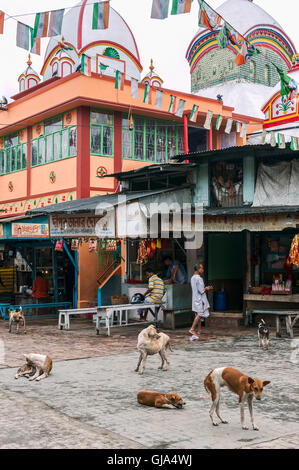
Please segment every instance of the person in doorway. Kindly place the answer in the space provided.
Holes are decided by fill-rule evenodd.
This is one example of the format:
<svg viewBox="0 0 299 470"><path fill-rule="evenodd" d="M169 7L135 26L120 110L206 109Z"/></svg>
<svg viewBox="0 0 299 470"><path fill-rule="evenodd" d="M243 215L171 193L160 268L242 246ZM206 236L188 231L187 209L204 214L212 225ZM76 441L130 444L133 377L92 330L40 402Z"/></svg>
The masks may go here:
<svg viewBox="0 0 299 470"><path fill-rule="evenodd" d="M145 271L145 274L148 280L148 288L144 295L145 299L144 304L153 304L161 302L165 292L165 288L163 280L154 273L152 268L148 267ZM138 309L137 312L140 316L140 321L146 321L148 312L148 310Z"/></svg>
<svg viewBox="0 0 299 470"><path fill-rule="evenodd" d="M165 284L185 284L187 281L187 274L185 269L181 262L177 260L173 260L170 256L165 256L163 260L164 263L167 268L166 278Z"/></svg>
<svg viewBox="0 0 299 470"><path fill-rule="evenodd" d="M49 289L50 287L49 282L44 276L42 272L37 272L35 280L34 279L32 294L35 299L36 299L37 303L40 302L44 302L49 296Z"/></svg>
<svg viewBox="0 0 299 470"><path fill-rule="evenodd" d="M192 310L196 315L191 328L189 331L192 336L191 341L199 339L199 335L201 334L201 318L207 318L209 315L209 304L206 293L214 288L210 286L205 287L203 278L204 268L203 264L199 264L194 266L194 274L191 279L192 295Z"/></svg>

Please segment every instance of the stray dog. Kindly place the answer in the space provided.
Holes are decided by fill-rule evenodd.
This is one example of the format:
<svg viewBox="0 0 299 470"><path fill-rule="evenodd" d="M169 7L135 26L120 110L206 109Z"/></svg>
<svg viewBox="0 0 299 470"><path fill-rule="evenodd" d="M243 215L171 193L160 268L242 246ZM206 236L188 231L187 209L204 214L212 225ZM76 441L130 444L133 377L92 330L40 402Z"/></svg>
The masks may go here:
<svg viewBox="0 0 299 470"><path fill-rule="evenodd" d="M137 397L137 401L141 404L154 407L161 408L165 405L171 405L176 408L181 409L185 403L182 397L175 392L167 394L145 390L138 392Z"/></svg>
<svg viewBox="0 0 299 470"><path fill-rule="evenodd" d="M12 323L16 323L17 327L17 334L19 331L19 326L21 321L23 324L24 329L24 333L26 333L25 318L22 308L21 306L19 310L8 310L9 314L9 333L11 333Z"/></svg>
<svg viewBox="0 0 299 470"><path fill-rule="evenodd" d="M162 361L161 366L158 368L166 371L168 370L169 362L166 356L166 349L168 348L173 351L170 344L170 340L169 336L163 333L158 333L154 325L150 325L150 326L142 330L138 336L137 350L140 352L140 356L135 372L139 372L140 376L144 373L146 360L148 355L153 355L159 353L161 357ZM140 372L139 369L142 360L142 368ZM166 368L163 368L165 361L166 363Z"/></svg>
<svg viewBox="0 0 299 470"><path fill-rule="evenodd" d="M259 429L255 424L253 414L253 397L260 401L263 391L263 387L270 383L270 381L262 381L256 378L252 378L233 368L226 367L224 368L218 368L211 371L205 379L204 382L205 389L210 393L212 400L212 405L210 411L210 417L214 426L218 426L218 423L214 421L213 417L215 410L217 415L222 423L228 423L220 415L219 407L220 403L220 388L226 386L233 392L239 396L239 400L242 430L248 430L248 427L244 423L244 403L247 399L253 429L258 431Z"/></svg>
<svg viewBox="0 0 299 470"><path fill-rule="evenodd" d="M30 376L29 381L33 381L34 380L39 381L47 377L52 369L52 361L49 356L32 353L30 354L24 354L25 360L26 358L26 363L19 369L15 377L16 379L21 376L26 376L24 377ZM32 376L32 374L35 370L35 372Z"/></svg>
<svg viewBox="0 0 299 470"><path fill-rule="evenodd" d="M269 329L266 325L265 321L262 318L258 325L258 332L259 346L268 349L269 345Z"/></svg>

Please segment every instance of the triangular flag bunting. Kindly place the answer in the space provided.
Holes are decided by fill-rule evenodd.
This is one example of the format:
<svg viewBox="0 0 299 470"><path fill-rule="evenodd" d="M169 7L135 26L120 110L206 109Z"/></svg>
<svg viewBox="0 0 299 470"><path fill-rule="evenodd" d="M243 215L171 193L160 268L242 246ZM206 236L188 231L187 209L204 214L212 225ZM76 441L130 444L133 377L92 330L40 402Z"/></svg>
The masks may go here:
<svg viewBox="0 0 299 470"><path fill-rule="evenodd" d="M176 98L174 95L170 95L170 103L168 111L170 113L174 113Z"/></svg>
<svg viewBox="0 0 299 470"><path fill-rule="evenodd" d="M284 149L286 148L285 135L280 133L278 135L278 146L280 149Z"/></svg>
<svg viewBox="0 0 299 470"><path fill-rule="evenodd" d="M191 113L189 119L192 122L196 122L197 118L198 111L199 107L197 105L193 105Z"/></svg>
<svg viewBox="0 0 299 470"><path fill-rule="evenodd" d="M155 106L161 109L162 107L162 103L163 91L158 89L156 89L156 97Z"/></svg>
<svg viewBox="0 0 299 470"><path fill-rule="evenodd" d="M176 116L181 117L183 116L184 109L186 101L182 99L180 99L177 111L176 112Z"/></svg>
<svg viewBox="0 0 299 470"><path fill-rule="evenodd" d="M226 128L225 127L225 132L226 134L230 134L232 129L233 121L232 117L231 119L230 117L227 121Z"/></svg>
<svg viewBox="0 0 299 470"><path fill-rule="evenodd" d="M87 76L91 76L91 58L87 56L84 54L82 54L81 59L81 73Z"/></svg>
<svg viewBox="0 0 299 470"><path fill-rule="evenodd" d="M98 2L94 3L93 8L92 29L107 29L109 25L109 18L110 8L109 1L101 1L103 2Z"/></svg>
<svg viewBox="0 0 299 470"><path fill-rule="evenodd" d="M124 86L124 74L121 72L117 70L116 72L115 79L115 89L120 90L122 90Z"/></svg>
<svg viewBox="0 0 299 470"><path fill-rule="evenodd" d="M216 122L216 126L215 127L218 132L220 128L223 120L223 118L220 114L219 116L218 114Z"/></svg>
<svg viewBox="0 0 299 470"><path fill-rule="evenodd" d="M35 38L34 35L34 30L32 27L30 30L31 35L31 39L30 52L35 54L40 55L41 51L41 39L39 38Z"/></svg>
<svg viewBox="0 0 299 470"><path fill-rule="evenodd" d="M29 26L22 23L18 21L17 24L17 30L16 45L26 50L29 50L31 45L30 29L31 29Z"/></svg>
<svg viewBox="0 0 299 470"><path fill-rule="evenodd" d="M138 80L134 78L131 78L131 95L134 99L138 99Z"/></svg>
<svg viewBox="0 0 299 470"><path fill-rule="evenodd" d="M169 0L153 0L151 14L151 18L156 19L164 19L168 17L169 4Z"/></svg>
<svg viewBox="0 0 299 470"><path fill-rule="evenodd" d="M261 143L263 146L266 142L267 132L265 129L262 134Z"/></svg>
<svg viewBox="0 0 299 470"><path fill-rule="evenodd" d="M145 85L144 93L144 97L143 102L147 104L149 104L150 87L150 86L147 82Z"/></svg>
<svg viewBox="0 0 299 470"><path fill-rule="evenodd" d="M172 6L171 15L174 15L188 13L192 10L191 9L192 0L173 0L172 2Z"/></svg>
<svg viewBox="0 0 299 470"><path fill-rule="evenodd" d="M50 12L45 12L37 13L35 17L34 32L34 37L42 38L43 37L51 37L56 36L61 34L62 25L64 14L64 8L59 10L54 10Z"/></svg>
<svg viewBox="0 0 299 470"><path fill-rule="evenodd" d="M211 128L211 126L213 115L213 111L208 111L206 115L206 120L204 124L204 128L209 129Z"/></svg>
<svg viewBox="0 0 299 470"><path fill-rule="evenodd" d="M0 11L0 34L3 34L4 30L4 25L5 13L2 11Z"/></svg>
<svg viewBox="0 0 299 470"><path fill-rule="evenodd" d="M242 138L246 138L246 136L247 124L245 123L243 123L242 128L240 133L240 137Z"/></svg>
<svg viewBox="0 0 299 470"><path fill-rule="evenodd" d="M236 131L238 134L241 130L241 125L239 121L236 121Z"/></svg>
<svg viewBox="0 0 299 470"><path fill-rule="evenodd" d="M273 131L271 132L270 143L272 147L276 147L276 141L274 132Z"/></svg>
<svg viewBox="0 0 299 470"><path fill-rule="evenodd" d="M290 146L291 150L296 151L298 150L298 143L297 138L293 137L291 137L291 142Z"/></svg>

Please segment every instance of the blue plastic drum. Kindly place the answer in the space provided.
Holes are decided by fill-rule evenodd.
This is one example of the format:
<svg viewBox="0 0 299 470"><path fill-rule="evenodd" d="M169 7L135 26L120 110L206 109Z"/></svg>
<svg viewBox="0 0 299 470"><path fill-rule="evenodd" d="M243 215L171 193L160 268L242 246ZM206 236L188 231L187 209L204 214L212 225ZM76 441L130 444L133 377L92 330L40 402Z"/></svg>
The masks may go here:
<svg viewBox="0 0 299 470"><path fill-rule="evenodd" d="M227 293L223 292L218 292L214 294L214 311L223 311L227 310L228 306L228 300Z"/></svg>

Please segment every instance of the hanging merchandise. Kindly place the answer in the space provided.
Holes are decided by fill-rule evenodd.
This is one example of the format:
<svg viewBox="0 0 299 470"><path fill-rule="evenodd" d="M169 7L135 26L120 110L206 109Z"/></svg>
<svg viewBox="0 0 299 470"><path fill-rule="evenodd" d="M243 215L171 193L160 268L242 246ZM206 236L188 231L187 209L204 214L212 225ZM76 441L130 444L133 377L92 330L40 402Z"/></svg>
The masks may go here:
<svg viewBox="0 0 299 470"><path fill-rule="evenodd" d="M55 246L55 251L63 252L63 240L57 240Z"/></svg>
<svg viewBox="0 0 299 470"><path fill-rule="evenodd" d="M151 18L156 19L164 19L168 17L169 1L170 0L153 0L151 14Z"/></svg>
<svg viewBox="0 0 299 470"><path fill-rule="evenodd" d="M284 265L284 270L288 271L292 271L293 270L293 266L289 255L288 254L285 258Z"/></svg>
<svg viewBox="0 0 299 470"><path fill-rule="evenodd" d="M299 234L297 234L292 241L291 247L289 255L290 262L296 266L299 267Z"/></svg>
<svg viewBox="0 0 299 470"><path fill-rule="evenodd" d="M156 242L153 238L151 241L151 253L153 253L153 255L156 251Z"/></svg>
<svg viewBox="0 0 299 470"><path fill-rule="evenodd" d="M146 244L147 255L150 256L151 252L151 246L150 241L147 241Z"/></svg>
<svg viewBox="0 0 299 470"><path fill-rule="evenodd" d="M94 3L93 8L92 29L107 29L109 25L109 18L110 8L109 1L101 1L103 2L98 2Z"/></svg>
<svg viewBox="0 0 299 470"><path fill-rule="evenodd" d="M118 70L116 71L115 80L115 89L122 90L124 87L124 74Z"/></svg>
<svg viewBox="0 0 299 470"><path fill-rule="evenodd" d="M89 57L84 54L82 54L81 59L81 73L87 76L91 76L91 57Z"/></svg>
<svg viewBox="0 0 299 470"><path fill-rule="evenodd" d="M71 244L71 250L76 251L79 249L79 240L77 239L72 239Z"/></svg>
<svg viewBox="0 0 299 470"><path fill-rule="evenodd" d="M117 249L117 240L113 239L109 240L107 240L106 243L106 251L116 251Z"/></svg>
<svg viewBox="0 0 299 470"><path fill-rule="evenodd" d="M174 15L188 13L191 11L191 6L192 0L173 0L172 2L172 6L171 15Z"/></svg>
<svg viewBox="0 0 299 470"><path fill-rule="evenodd" d="M148 258L146 242L145 240L141 240L139 245L138 252L137 260L137 264L143 265L148 263Z"/></svg>
<svg viewBox="0 0 299 470"><path fill-rule="evenodd" d="M138 99L138 80L134 78L131 78L131 95L134 99Z"/></svg>
<svg viewBox="0 0 299 470"><path fill-rule="evenodd" d="M167 239L163 239L162 243L163 249L168 249L168 240Z"/></svg>
<svg viewBox="0 0 299 470"><path fill-rule="evenodd" d="M163 91L161 90L156 89L156 97L155 106L161 109L162 107L162 103Z"/></svg>
<svg viewBox="0 0 299 470"><path fill-rule="evenodd" d="M211 127L213 115L213 111L208 111L206 115L206 120L204 124L204 128L209 130Z"/></svg>
<svg viewBox="0 0 299 470"><path fill-rule="evenodd" d="M42 38L43 37L51 37L56 36L61 34L62 25L64 14L64 9L59 9L61 10L56 10L48 12L37 13L35 18L34 31L34 37Z"/></svg>
<svg viewBox="0 0 299 470"><path fill-rule="evenodd" d="M161 239L157 239L156 246L157 249L161 249L162 248L162 244Z"/></svg>
<svg viewBox="0 0 299 470"><path fill-rule="evenodd" d="M0 10L0 34L3 34L4 30L4 22L5 14L4 12Z"/></svg>
<svg viewBox="0 0 299 470"><path fill-rule="evenodd" d="M191 113L189 119L192 122L196 122L197 118L198 112L199 107L197 105L193 105Z"/></svg>
<svg viewBox="0 0 299 470"><path fill-rule="evenodd" d="M89 242L89 250L90 254L92 252L96 252L97 250L97 240L95 239L90 239Z"/></svg>
<svg viewBox="0 0 299 470"><path fill-rule="evenodd" d="M168 111L170 113L174 113L175 105L176 101L176 97L174 95L170 95L170 103Z"/></svg>
<svg viewBox="0 0 299 470"><path fill-rule="evenodd" d="M178 108L175 114L177 115L175 116L182 117L183 115L184 109L186 101L182 99L180 99L179 103Z"/></svg>
<svg viewBox="0 0 299 470"><path fill-rule="evenodd" d="M215 127L218 132L220 128L223 120L223 118L220 114L219 116L218 114L216 122L216 126Z"/></svg>
<svg viewBox="0 0 299 470"><path fill-rule="evenodd" d="M233 121L232 117L231 119L230 117L227 121L226 128L225 127L225 132L226 134L230 134L232 129Z"/></svg>

